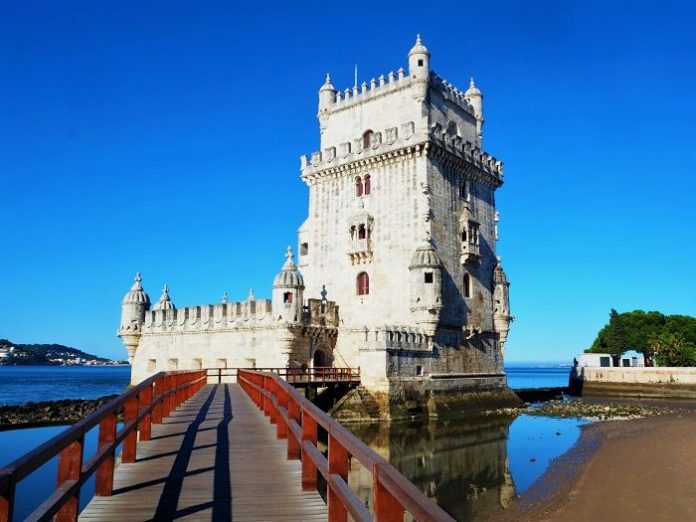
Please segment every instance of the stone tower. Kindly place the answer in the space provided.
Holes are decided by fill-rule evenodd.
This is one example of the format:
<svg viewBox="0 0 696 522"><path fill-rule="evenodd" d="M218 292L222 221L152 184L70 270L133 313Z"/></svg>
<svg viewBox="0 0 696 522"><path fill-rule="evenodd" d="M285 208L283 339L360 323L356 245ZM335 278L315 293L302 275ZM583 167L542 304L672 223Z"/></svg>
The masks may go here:
<svg viewBox="0 0 696 522"><path fill-rule="evenodd" d="M408 54L408 74L403 68L339 92L328 77L319 92L320 151L301 158L301 177L309 188L309 214L299 231L299 259L307 294L316 296L323 286L342 309L336 348L337 355L348 364L361 367L364 383L372 390L385 391L416 389L436 392L451 388L468 389L476 388L505 389L501 350L511 321L507 299L507 279L497 261L495 192L503 183L502 163L481 150L483 120L483 96L472 80L464 93L431 70L431 55L419 36Z"/></svg>

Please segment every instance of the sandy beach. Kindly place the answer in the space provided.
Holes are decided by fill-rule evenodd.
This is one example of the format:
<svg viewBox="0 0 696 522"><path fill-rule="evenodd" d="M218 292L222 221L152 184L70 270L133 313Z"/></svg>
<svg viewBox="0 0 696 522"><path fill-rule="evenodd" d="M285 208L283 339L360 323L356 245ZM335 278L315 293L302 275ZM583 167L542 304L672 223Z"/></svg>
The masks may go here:
<svg viewBox="0 0 696 522"><path fill-rule="evenodd" d="M696 411L686 412L638 419L600 422L586 426L578 443L570 452L554 461L545 475L508 510L495 517L496 521L605 521L617 522L692 521L696 520Z"/></svg>

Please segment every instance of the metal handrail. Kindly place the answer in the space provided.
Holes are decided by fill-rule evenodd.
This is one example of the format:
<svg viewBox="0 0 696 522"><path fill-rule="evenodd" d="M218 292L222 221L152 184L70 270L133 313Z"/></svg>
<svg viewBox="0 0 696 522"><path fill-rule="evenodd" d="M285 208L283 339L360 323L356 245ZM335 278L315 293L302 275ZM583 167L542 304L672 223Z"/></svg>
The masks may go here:
<svg viewBox="0 0 696 522"><path fill-rule="evenodd" d="M302 471L302 490L307 491L317 489L317 473L321 473L327 482L328 520L346 521L348 514L356 521L384 521L403 520L403 515L406 510L419 521L450 522L454 520L448 513L430 499L383 458L349 432L337 421L330 417L301 395L277 374L255 370L238 370L237 380L241 387L277 427L277 437L287 439L287 459L301 459ZM347 485L350 457L356 458L373 476L373 513L369 513L359 499ZM318 425L328 432L328 450L326 458L317 446Z"/></svg>
<svg viewBox="0 0 696 522"><path fill-rule="evenodd" d="M15 501L15 490L18 483L55 456L59 455L57 489L30 514L27 520L50 520L54 515L57 522L77 521L80 489L89 477L96 473L95 496L111 496L113 492L113 481L116 447L122 443L121 458L123 463L135 462L138 441L151 440L151 424L159 424L177 407L198 391L207 381L206 371L160 372L146 379L38 447L17 459L0 470L0 522L11 522ZM84 440L86 433L99 424L98 451L85 462L84 457ZM123 410L123 427L117 432L117 419L119 410Z"/></svg>

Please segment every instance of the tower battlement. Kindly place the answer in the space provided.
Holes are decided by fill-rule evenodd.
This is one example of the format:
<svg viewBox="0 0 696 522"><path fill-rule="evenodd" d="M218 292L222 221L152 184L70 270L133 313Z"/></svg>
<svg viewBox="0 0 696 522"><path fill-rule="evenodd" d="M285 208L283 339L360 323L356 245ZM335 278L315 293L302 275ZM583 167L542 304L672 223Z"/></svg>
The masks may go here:
<svg viewBox="0 0 696 522"><path fill-rule="evenodd" d="M380 161L391 161L426 150L428 141L436 145L493 178L495 186L503 182L503 165L501 161L484 151L475 144L451 133L439 123L434 123L427 134L417 134L414 121L410 121L403 124L372 132L370 147L364 147L365 140L360 136L348 141L300 157L301 177L306 181L320 175L327 170L332 168L347 169L349 165L356 163L369 167Z"/></svg>

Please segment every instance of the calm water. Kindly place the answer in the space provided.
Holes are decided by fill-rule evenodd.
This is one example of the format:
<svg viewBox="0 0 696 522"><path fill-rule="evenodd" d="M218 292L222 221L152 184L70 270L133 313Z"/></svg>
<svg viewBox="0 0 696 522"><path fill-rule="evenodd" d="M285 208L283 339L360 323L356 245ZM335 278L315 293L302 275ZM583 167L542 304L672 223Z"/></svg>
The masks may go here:
<svg viewBox="0 0 696 522"><path fill-rule="evenodd" d="M491 417L412 425L399 423L349 427L352 431L371 447L387 458L390 463L459 521L485 520L493 513L510 506L517 496L527 490L543 473L552 459L568 451L578 439L582 422L576 419L562 419L521 415L515 419ZM370 506L372 501L372 476L353 462L349 478L350 486L359 493L361 500Z"/></svg>
<svg viewBox="0 0 696 522"><path fill-rule="evenodd" d="M509 387L513 389L549 387L564 387L568 385L570 367L545 366L528 366L506 365L505 370L507 375Z"/></svg>
<svg viewBox="0 0 696 522"><path fill-rule="evenodd" d="M0 405L6 405L65 399L92 399L113 394L120 394L129 383L130 375L130 367L126 366L112 367L68 366L0 366Z"/></svg>
<svg viewBox="0 0 696 522"><path fill-rule="evenodd" d="M514 419L492 417L433 423L409 424L398 423L353 427L352 430L457 519L463 521L483 520L496 511L504 508L544 473L550 460L568 451L578 439L582 422L577 419L561 419L521 415ZM128 385L130 368L126 367L0 367L0 403L13 404L26 402L68 398L93 398L120 392ZM23 519L53 490L56 474L56 458L18 484L15 521ZM0 432L0 468L59 433L63 427L47 427ZM513 388L567 386L569 368L507 367L509 385ZM355 463L348 480L366 503L371 503L371 477ZM96 429L86 437L85 455L92 455L96 446ZM84 488L80 504L85 505L93 495L93 478Z"/></svg>

